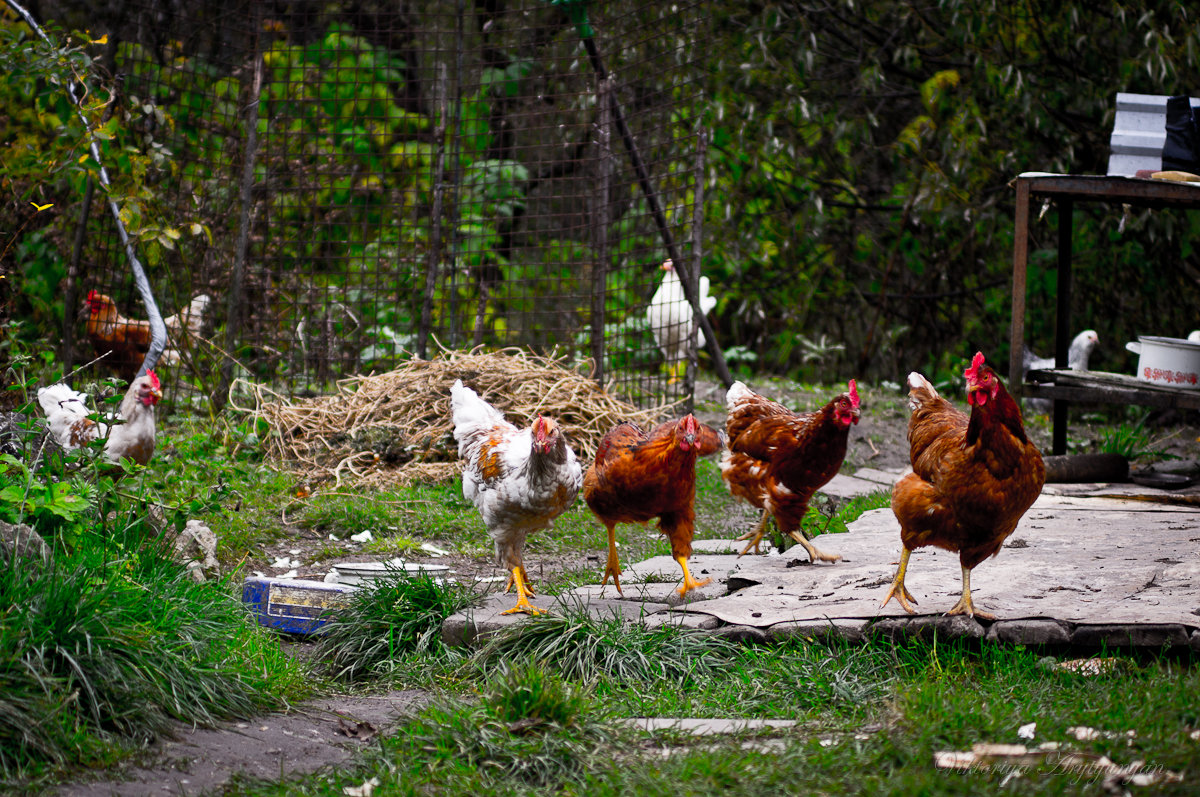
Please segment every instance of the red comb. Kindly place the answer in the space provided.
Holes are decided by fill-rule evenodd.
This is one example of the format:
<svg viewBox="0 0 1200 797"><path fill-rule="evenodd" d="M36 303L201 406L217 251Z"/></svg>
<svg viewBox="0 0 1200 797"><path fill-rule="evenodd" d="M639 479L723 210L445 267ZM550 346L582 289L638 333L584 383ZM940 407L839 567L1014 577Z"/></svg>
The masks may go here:
<svg viewBox="0 0 1200 797"><path fill-rule="evenodd" d="M858 408L860 405L860 400L856 385L856 381L852 378L849 382L849 393L853 408Z"/></svg>
<svg viewBox="0 0 1200 797"><path fill-rule="evenodd" d="M98 295L96 290L93 289L88 292L87 299L89 302L96 301Z"/></svg>
<svg viewBox="0 0 1200 797"><path fill-rule="evenodd" d="M981 351L976 353L969 368L964 372L964 376L968 379L977 379L979 374L980 367L984 365L985 361L984 356Z"/></svg>
<svg viewBox="0 0 1200 797"><path fill-rule="evenodd" d="M160 390L160 382L159 378L153 370L148 370L145 376L149 377L152 388L156 390Z"/></svg>

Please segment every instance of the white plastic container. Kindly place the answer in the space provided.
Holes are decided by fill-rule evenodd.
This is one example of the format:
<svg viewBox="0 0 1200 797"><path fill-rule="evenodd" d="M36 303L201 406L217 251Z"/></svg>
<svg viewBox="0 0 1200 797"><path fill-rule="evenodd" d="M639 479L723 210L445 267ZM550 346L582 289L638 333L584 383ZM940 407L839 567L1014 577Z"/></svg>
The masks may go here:
<svg viewBox="0 0 1200 797"><path fill-rule="evenodd" d="M384 562L372 562L340 563L332 566L331 573L326 576L325 582L354 585L361 585L377 579L396 578L406 573L412 575L419 573L426 573L436 578L445 575L450 570L449 566L406 562L399 558Z"/></svg>
<svg viewBox="0 0 1200 797"><path fill-rule="evenodd" d="M1165 387L1192 389L1200 389L1200 343L1178 338L1139 336L1139 341L1126 343L1126 350L1139 355L1136 376L1138 380Z"/></svg>

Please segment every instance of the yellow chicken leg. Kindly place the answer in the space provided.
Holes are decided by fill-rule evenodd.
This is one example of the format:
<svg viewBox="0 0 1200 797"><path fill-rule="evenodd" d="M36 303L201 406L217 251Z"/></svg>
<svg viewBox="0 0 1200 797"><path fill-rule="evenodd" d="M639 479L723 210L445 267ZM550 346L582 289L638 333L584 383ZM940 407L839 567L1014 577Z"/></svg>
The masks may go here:
<svg viewBox="0 0 1200 797"><path fill-rule="evenodd" d="M789 532L789 536L805 548L810 557L810 562L822 561L829 562L838 562L843 558L837 554L828 554L821 551L814 546L806 537L800 529L795 531Z"/></svg>
<svg viewBox="0 0 1200 797"><path fill-rule="evenodd" d="M502 612L503 616L520 612L532 615L542 614L546 611L531 604L527 596L532 593L531 589L527 591L528 578L522 566L518 565L513 570L510 579L510 586L515 584L518 596L518 602L514 608Z"/></svg>
<svg viewBox="0 0 1200 797"><path fill-rule="evenodd" d="M509 576L506 583L505 592L510 592L516 580L516 573L520 573L526 595L534 598L536 594L527 573L522 565L517 565Z"/></svg>
<svg viewBox="0 0 1200 797"><path fill-rule="evenodd" d="M676 560L681 566L683 573L683 583L678 591L681 598L685 597L688 591L692 589L704 586L711 582L711 578L700 581L695 580L692 576L687 565L687 557L677 555Z"/></svg>
<svg viewBox="0 0 1200 797"><path fill-rule="evenodd" d="M995 615L990 613L975 610L971 596L970 581L971 570L963 565L962 570L963 593L959 600L952 609L947 612L947 616L951 615L964 614L971 617L978 617L984 619L991 620L995 620Z"/></svg>
<svg viewBox="0 0 1200 797"><path fill-rule="evenodd" d="M619 595L623 596L623 592L620 584L619 577L622 572L619 562L616 546L615 533L615 525L608 527L608 538L609 540L607 564L602 583L602 588L606 585L611 575Z"/></svg>
<svg viewBox="0 0 1200 797"><path fill-rule="evenodd" d="M739 553L738 557L743 556L753 548L755 555L760 553L759 546L764 534L769 517L769 513L764 510L759 522L751 531L737 538L735 541L750 540L749 544Z"/></svg>
<svg viewBox="0 0 1200 797"><path fill-rule="evenodd" d="M916 614L912 606L918 603L905 586L904 579L911 552L906 547L902 552L899 567L893 582L888 592L880 606L881 611L894 596L902 608L909 614Z"/></svg>

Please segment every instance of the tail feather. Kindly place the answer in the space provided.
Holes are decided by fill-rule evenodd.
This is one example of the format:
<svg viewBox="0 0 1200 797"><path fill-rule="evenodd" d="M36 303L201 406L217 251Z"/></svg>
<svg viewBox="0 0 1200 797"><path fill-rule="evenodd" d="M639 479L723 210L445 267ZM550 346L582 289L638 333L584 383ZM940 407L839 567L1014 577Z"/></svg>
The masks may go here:
<svg viewBox="0 0 1200 797"><path fill-rule="evenodd" d="M194 337L200 334L204 320L204 316L211 301L210 297L205 294L199 294L186 306L173 316L164 319L164 323L172 333L185 332L187 336Z"/></svg>
<svg viewBox="0 0 1200 797"><path fill-rule="evenodd" d="M39 388L37 395L39 403L48 418L55 414L65 413L78 417L86 417L89 413L86 402L86 397L63 383L58 383L45 387Z"/></svg>
<svg viewBox="0 0 1200 797"><path fill-rule="evenodd" d="M737 403L755 395L742 381L735 381L732 386L728 389L726 396L727 406L730 408L734 407Z"/></svg>
<svg viewBox="0 0 1200 797"><path fill-rule="evenodd" d="M454 426L454 436L460 447L460 453L471 438L498 423L503 423L504 419L502 414L479 396L474 390L464 385L461 380L457 380L451 388L451 399L452 419Z"/></svg>
<svg viewBox="0 0 1200 797"><path fill-rule="evenodd" d="M907 382L910 390L908 403L910 410L915 411L924 404L939 399L940 396L930 381L919 373L914 371L909 374Z"/></svg>

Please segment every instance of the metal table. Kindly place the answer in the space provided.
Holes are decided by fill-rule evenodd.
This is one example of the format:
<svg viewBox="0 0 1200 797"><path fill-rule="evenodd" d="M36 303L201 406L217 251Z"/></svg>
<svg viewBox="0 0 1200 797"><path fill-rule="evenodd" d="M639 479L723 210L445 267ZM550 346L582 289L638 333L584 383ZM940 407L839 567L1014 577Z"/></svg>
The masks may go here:
<svg viewBox="0 0 1200 797"><path fill-rule="evenodd" d="M1086 176L1034 173L1024 173L1013 182L1016 191L1009 380L1010 392L1019 399L1022 395L1053 399L1053 454L1063 454L1066 450L1067 414L1069 401L1140 404L1159 407L1200 408L1200 391L1151 386L1120 375L1066 371L1069 345L1072 338L1070 318L1072 267L1073 217L1074 203L1087 201L1134 205L1152 208L1178 207L1186 209L1200 209L1200 184L1119 176ZM1024 321L1026 305L1026 276L1029 248L1029 223L1032 204L1048 200L1058 204L1058 248L1055 370L1040 373L1055 380L1044 384L1024 383L1023 366Z"/></svg>

